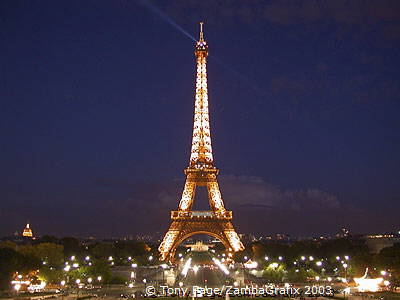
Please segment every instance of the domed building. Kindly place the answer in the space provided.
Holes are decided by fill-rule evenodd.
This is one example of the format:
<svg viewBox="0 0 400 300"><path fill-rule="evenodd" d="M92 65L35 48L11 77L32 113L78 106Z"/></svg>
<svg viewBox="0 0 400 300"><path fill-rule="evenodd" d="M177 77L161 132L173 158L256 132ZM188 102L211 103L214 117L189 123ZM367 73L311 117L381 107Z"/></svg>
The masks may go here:
<svg viewBox="0 0 400 300"><path fill-rule="evenodd" d="M27 224L23 231L22 236L25 237L29 238L33 238L33 232L31 228L30 229L30 225L28 222Z"/></svg>

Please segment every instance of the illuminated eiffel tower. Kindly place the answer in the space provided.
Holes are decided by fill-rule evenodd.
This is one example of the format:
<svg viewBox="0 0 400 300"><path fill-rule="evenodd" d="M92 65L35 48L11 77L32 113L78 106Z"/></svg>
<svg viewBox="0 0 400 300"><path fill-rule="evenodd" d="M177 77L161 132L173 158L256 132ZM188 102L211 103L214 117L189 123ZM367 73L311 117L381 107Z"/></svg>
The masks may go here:
<svg viewBox="0 0 400 300"><path fill-rule="evenodd" d="M208 103L207 78L206 68L208 52L208 45L204 39L203 28L203 23L200 23L200 37L195 47L195 53L197 65L194 122L191 152L189 166L184 171L186 176L186 180L181 200L177 211L171 211L171 216L172 222L168 231L159 247L159 251L161 255L160 259L172 261L174 260L176 248L186 239L195 234L206 234L214 237L220 240L229 251L239 251L245 249L233 227L232 222L232 212L225 209L217 181L217 177L219 170L214 166L211 141L209 120ZM192 211L193 202L197 186L207 186L210 211Z"/></svg>

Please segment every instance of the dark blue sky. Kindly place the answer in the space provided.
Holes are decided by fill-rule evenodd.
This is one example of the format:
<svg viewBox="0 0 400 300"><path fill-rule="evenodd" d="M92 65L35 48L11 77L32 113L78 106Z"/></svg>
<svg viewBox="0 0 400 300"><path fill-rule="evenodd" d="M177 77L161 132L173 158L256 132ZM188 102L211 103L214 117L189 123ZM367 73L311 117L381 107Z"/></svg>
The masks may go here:
<svg viewBox="0 0 400 300"><path fill-rule="evenodd" d="M214 1L158 1L153 3L171 20L197 38L199 21L205 21L205 37L210 46L208 70L212 138L216 163L221 170L221 187L226 206L234 211L238 232L256 232L268 234L282 232L298 235L333 233L344 225L354 232L392 231L399 228L398 213L400 206L400 2L387 0L287 1ZM193 113L195 64L193 41L157 14L148 1L7 1L0 2L0 202L0 236L19 230L28 219L39 234L117 236L146 232L165 231L169 222L169 210L177 208L184 179L182 169L188 165Z"/></svg>

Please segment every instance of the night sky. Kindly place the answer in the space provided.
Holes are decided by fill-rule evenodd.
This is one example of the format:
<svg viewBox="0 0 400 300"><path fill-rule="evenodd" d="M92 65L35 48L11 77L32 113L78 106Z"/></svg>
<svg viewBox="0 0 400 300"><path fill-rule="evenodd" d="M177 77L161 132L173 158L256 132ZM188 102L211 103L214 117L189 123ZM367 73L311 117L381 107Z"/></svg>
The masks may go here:
<svg viewBox="0 0 400 300"><path fill-rule="evenodd" d="M219 181L226 207L234 211L234 223L238 231L264 234L285 233L300 236L335 233L344 225L354 233L386 232L399 229L400 187L400 1L375 0L233 1L136 1L132 0L86 1L28 1L2 0L0 6L0 235L9 235L22 228L29 219L36 234L112 237L167 231L170 211L177 208L184 182L183 169L188 166L193 115L195 70L194 41L187 35L198 36L198 21L205 21L205 36L210 48L208 71L211 129L215 162L220 171ZM198 192L197 208L206 208L205 192Z"/></svg>

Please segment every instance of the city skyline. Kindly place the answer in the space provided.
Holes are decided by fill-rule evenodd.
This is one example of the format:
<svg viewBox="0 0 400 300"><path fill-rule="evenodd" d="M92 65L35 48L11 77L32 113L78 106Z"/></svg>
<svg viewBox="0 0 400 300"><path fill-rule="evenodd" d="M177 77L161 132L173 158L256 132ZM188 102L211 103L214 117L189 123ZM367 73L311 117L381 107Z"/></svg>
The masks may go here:
<svg viewBox="0 0 400 300"><path fill-rule="evenodd" d="M179 7L162 1L155 6L149 2L129 1L85 3L44 1L39 3L20 5L10 2L0 3L4 16L1 32L6 44L0 50L0 61L4 69L0 94L3 105L0 130L2 138L0 183L0 235L10 235L30 220L35 232L60 236L121 236L143 232L162 232L169 224L168 211L176 209L183 185L185 167L189 157L194 94L193 41L183 34L196 35L198 22L204 20L207 27L207 41L212 45L208 67L210 98L211 132L217 167L223 171L219 179L226 207L234 212L234 224L239 233L287 233L293 235L334 234L343 226L355 233L373 233L397 231L400 193L399 124L398 114L400 102L398 56L400 16L395 1L382 1L369 8L357 0L351 3L338 1L335 7L313 5L299 7L283 1L255 3L254 8L239 5L224 7L208 2L216 11L196 7L190 2ZM206 194L198 193L199 210L206 203ZM345 11L350 11L346 19L337 16ZM361 17L350 12L358 7Z"/></svg>

